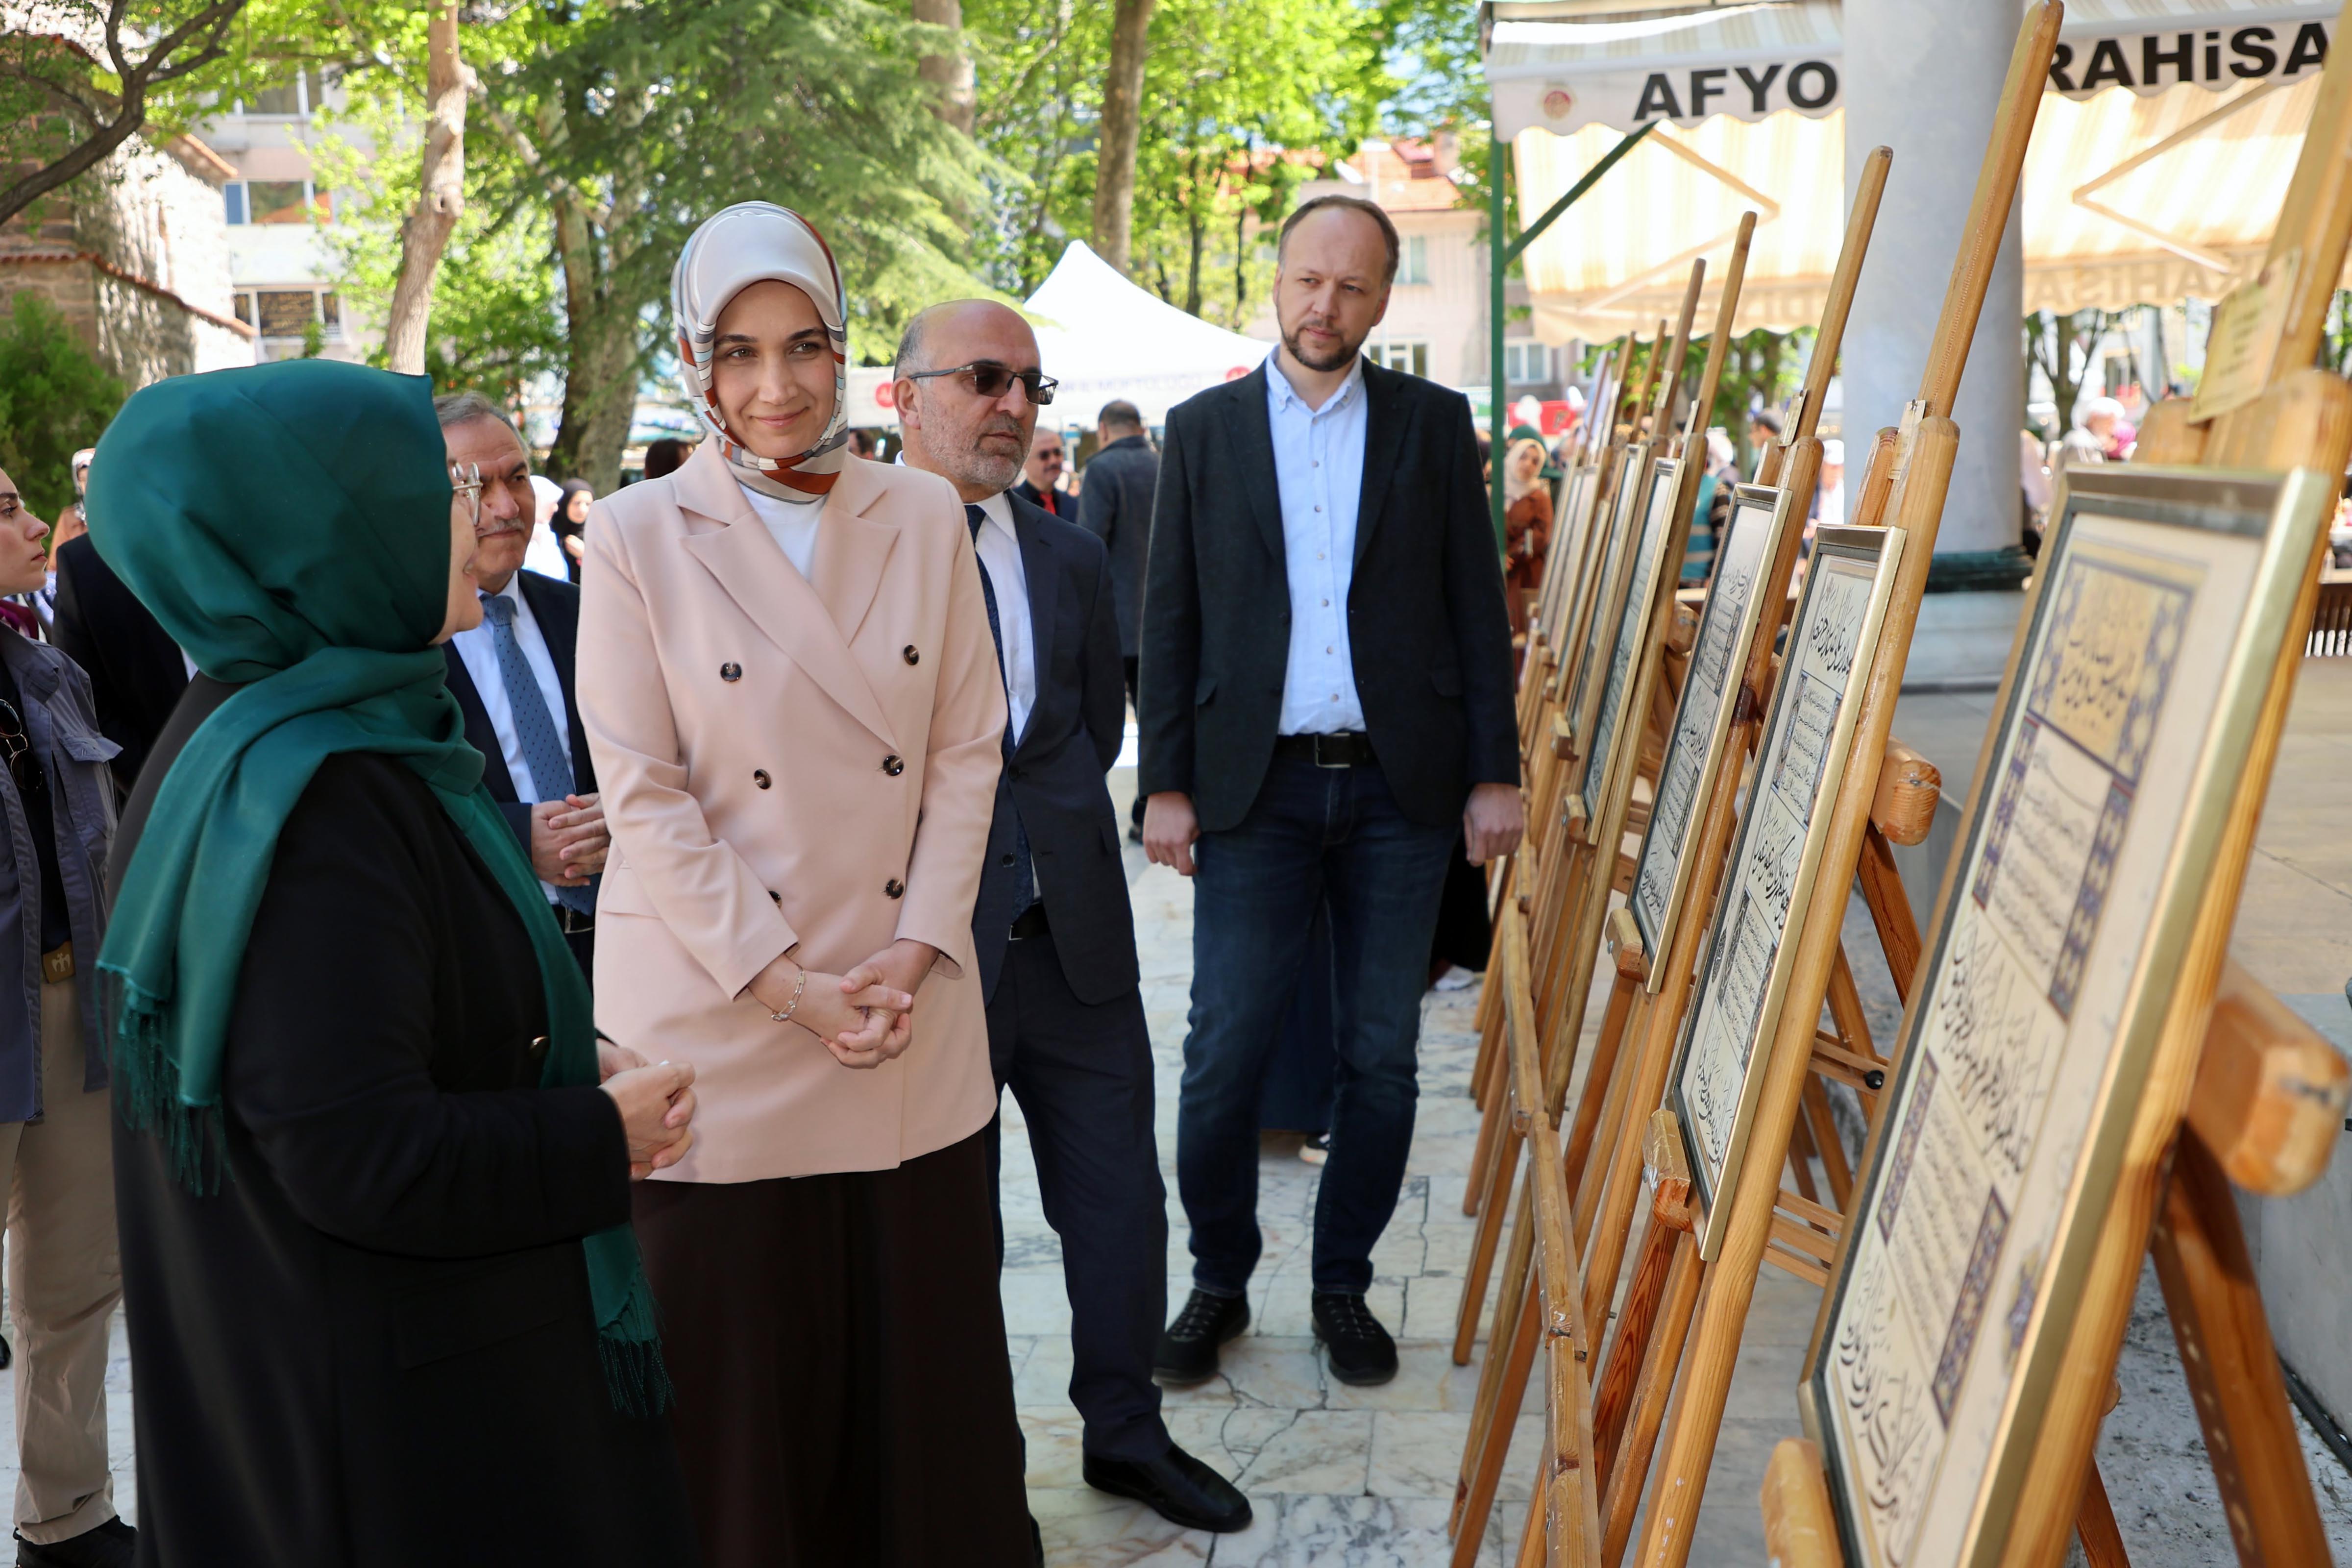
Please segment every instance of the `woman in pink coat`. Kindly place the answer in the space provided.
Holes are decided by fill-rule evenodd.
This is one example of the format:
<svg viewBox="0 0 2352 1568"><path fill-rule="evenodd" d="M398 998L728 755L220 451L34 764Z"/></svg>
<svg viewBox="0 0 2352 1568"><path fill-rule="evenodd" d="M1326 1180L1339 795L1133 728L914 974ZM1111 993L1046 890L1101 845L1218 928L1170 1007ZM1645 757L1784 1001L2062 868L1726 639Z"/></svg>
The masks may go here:
<svg viewBox="0 0 2352 1568"><path fill-rule="evenodd" d="M588 530L579 646L579 700L614 841L599 898L596 983L603 1029L696 1067L701 1109L695 1150L641 1190L635 1216L677 1387L677 1430L705 1562L713 1565L1025 1565L1032 1559L981 1133L995 1110L970 924L992 813L1006 709L973 550L954 492L936 477L849 457L845 433L845 299L829 250L804 219L772 204L743 203L714 216L688 242L673 279L677 348L689 394L710 436L678 471L600 500Z"/></svg>

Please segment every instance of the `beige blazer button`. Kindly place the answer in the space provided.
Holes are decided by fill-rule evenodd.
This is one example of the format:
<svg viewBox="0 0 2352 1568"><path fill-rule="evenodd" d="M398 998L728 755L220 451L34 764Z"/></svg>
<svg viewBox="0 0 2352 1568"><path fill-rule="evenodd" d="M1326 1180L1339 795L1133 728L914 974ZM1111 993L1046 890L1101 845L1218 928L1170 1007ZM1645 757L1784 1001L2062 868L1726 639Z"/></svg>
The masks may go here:
<svg viewBox="0 0 2352 1568"><path fill-rule="evenodd" d="M902 650L902 657L908 665L914 666L919 663L920 654L916 646L910 644L904 647Z"/></svg>
<svg viewBox="0 0 2352 1568"><path fill-rule="evenodd" d="M885 882L884 890L887 897L893 900L901 898L905 889L902 880L894 878Z"/></svg>
<svg viewBox="0 0 2352 1568"><path fill-rule="evenodd" d="M766 770L754 770L753 778L756 786L763 791L772 787L772 778Z"/></svg>
<svg viewBox="0 0 2352 1568"><path fill-rule="evenodd" d="M898 777L903 773L905 765L902 759L895 754L886 755L881 764L882 770L887 776Z"/></svg>

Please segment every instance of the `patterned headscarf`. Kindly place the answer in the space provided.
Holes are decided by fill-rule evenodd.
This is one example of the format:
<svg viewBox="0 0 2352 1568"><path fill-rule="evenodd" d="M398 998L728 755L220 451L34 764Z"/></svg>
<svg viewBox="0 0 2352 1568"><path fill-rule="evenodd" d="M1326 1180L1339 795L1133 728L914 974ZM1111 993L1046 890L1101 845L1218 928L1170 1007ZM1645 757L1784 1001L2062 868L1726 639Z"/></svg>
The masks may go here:
<svg viewBox="0 0 2352 1568"><path fill-rule="evenodd" d="M837 265L821 235L802 216L770 202L744 202L724 208L699 226L685 245L673 273L673 308L683 384L690 405L740 481L755 491L790 501L809 504L829 491L846 456L846 299ZM719 317L732 298L752 283L772 279L789 283L809 297L826 330L836 376L832 418L816 444L790 459L765 459L746 450L727 427L713 388L713 350Z"/></svg>

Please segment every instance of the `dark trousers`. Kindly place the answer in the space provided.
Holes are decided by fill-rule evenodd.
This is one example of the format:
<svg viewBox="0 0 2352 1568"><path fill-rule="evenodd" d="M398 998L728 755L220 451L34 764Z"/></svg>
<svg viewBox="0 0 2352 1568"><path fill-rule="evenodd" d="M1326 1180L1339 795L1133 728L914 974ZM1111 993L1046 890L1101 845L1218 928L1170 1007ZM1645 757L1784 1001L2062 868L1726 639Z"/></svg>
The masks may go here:
<svg viewBox="0 0 2352 1568"><path fill-rule="evenodd" d="M1125 689L1129 705L1140 712L1138 704L1139 656L1129 655L1122 658ZM1147 798L1139 789L1131 804L1130 812L1131 824L1139 831L1144 818Z"/></svg>
<svg viewBox="0 0 2352 1568"><path fill-rule="evenodd" d="M1262 1079L1307 959L1317 904L1327 903L1330 921L1339 1064L1328 1163L1318 1192L1312 1274L1316 1290L1362 1293L1372 1280L1370 1253L1396 1207L1416 1113L1419 1013L1440 895L1457 826L1419 825L1402 815L1378 766L1330 769L1277 757L1243 823L1194 843L1194 980L1179 1111L1177 1163L1198 1288L1216 1294L1242 1295L1262 1248L1256 1215L1258 1108Z"/></svg>
<svg viewBox="0 0 2352 1568"><path fill-rule="evenodd" d="M1071 993L1050 933L1010 943L988 1013L992 1061L1000 1091L1010 1089L1025 1118L1045 1217L1059 1238L1072 1320L1073 1370L1068 1396L1084 1419L1084 1449L1107 1458L1149 1460L1165 1454L1170 1443L1150 1365L1166 1310L1167 1216L1153 1128L1154 1073L1139 991L1091 1005ZM992 1121L989 1131L991 1191L994 1193L1001 1157L1001 1125Z"/></svg>
<svg viewBox="0 0 2352 1568"><path fill-rule="evenodd" d="M729 1184L647 1181L635 1187L634 1225L660 1314L665 1358L677 1391L673 1426L705 1568L1029 1568L1034 1552L988 1215L984 1141L980 1133L892 1169Z"/></svg>

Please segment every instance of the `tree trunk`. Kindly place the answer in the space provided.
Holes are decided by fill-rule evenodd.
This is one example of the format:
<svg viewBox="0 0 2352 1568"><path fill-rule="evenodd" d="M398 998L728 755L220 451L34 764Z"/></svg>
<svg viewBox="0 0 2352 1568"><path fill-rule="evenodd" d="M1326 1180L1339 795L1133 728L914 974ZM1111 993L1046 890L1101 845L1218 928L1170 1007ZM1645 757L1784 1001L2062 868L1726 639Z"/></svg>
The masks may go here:
<svg viewBox="0 0 2352 1568"><path fill-rule="evenodd" d="M402 258L386 322L385 343L389 368L400 374L423 374L435 278L448 240L462 214L464 203L464 140L469 73L460 57L458 8L454 0L437 6L427 26L428 123L416 208L403 225Z"/></svg>
<svg viewBox="0 0 2352 1568"><path fill-rule="evenodd" d="M587 216L576 195L562 195L555 200L557 250L564 282L568 331L564 397L557 433L546 466L551 478L585 479L599 495L619 488L620 463L635 415L636 321L631 312L613 307Z"/></svg>
<svg viewBox="0 0 2352 1568"><path fill-rule="evenodd" d="M912 11L915 21L950 30L955 36L950 53L922 56L917 63L920 79L940 88L942 95L934 107L934 113L946 123L968 135L973 131L976 107L975 70L961 37L961 0L913 0Z"/></svg>
<svg viewBox="0 0 2352 1568"><path fill-rule="evenodd" d="M1129 269L1136 158L1139 133L1140 94L1148 50L1148 29L1155 0L1114 0L1110 57L1099 120L1098 155L1092 226L1092 248L1121 274Z"/></svg>
<svg viewBox="0 0 2352 1568"><path fill-rule="evenodd" d="M1189 238L1185 308L1188 313L1199 317L1202 308L1202 275L1206 232L1205 220L1196 208L1188 217Z"/></svg>

